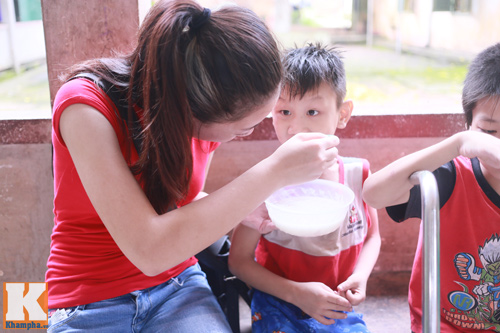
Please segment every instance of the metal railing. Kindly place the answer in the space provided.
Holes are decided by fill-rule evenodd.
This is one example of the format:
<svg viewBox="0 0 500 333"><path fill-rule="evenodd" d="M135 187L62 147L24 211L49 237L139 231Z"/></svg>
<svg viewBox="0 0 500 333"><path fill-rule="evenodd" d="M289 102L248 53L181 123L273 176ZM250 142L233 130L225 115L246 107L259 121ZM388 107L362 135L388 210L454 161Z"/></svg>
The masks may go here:
<svg viewBox="0 0 500 333"><path fill-rule="evenodd" d="M423 312L422 317L423 333L440 333L440 269L439 271L440 258L439 250L440 230L439 224L440 220L439 210L440 208L438 188L434 175L428 171L419 171L412 174L410 178L411 182L415 185L420 185L421 191L421 199L422 205L421 212L423 228L423 278L422 282L423 286L422 297Z"/></svg>

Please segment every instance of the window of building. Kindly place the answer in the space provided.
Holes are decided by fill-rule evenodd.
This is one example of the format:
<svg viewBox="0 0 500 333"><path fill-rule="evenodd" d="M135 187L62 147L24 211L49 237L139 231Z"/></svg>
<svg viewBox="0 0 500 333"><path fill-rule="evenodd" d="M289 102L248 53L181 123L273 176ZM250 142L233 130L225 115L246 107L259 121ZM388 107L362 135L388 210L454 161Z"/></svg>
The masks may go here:
<svg viewBox="0 0 500 333"><path fill-rule="evenodd" d="M403 6L403 10L406 12L415 12L415 0L404 0Z"/></svg>
<svg viewBox="0 0 500 333"><path fill-rule="evenodd" d="M16 21L20 22L25 21L42 20L41 0L14 0L14 4L15 10Z"/></svg>
<svg viewBox="0 0 500 333"><path fill-rule="evenodd" d="M470 13L472 8L472 0L434 0L434 6L433 10L436 11L448 11L453 12Z"/></svg>

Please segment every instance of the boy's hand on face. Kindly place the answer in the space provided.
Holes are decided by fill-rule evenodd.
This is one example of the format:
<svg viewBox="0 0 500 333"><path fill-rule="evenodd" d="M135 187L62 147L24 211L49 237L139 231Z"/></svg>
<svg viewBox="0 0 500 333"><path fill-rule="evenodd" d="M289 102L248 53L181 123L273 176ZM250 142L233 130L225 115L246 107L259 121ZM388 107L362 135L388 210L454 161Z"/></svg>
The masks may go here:
<svg viewBox="0 0 500 333"><path fill-rule="evenodd" d="M343 312L351 312L352 308L348 300L341 296L323 283L315 282L298 282L295 291L293 304L300 308L305 313L325 325L329 325L334 323L336 319L344 319L348 316Z"/></svg>
<svg viewBox="0 0 500 333"><path fill-rule="evenodd" d="M490 134L480 132L478 131L470 130L456 134L459 139L458 143L459 154L466 157L472 158L476 157L480 158L489 164L498 165L500 158L500 139L497 138Z"/></svg>
<svg viewBox="0 0 500 333"><path fill-rule="evenodd" d="M366 285L367 281L354 273L347 280L342 283L337 287L339 294L348 300L353 307L360 304L365 300L366 296Z"/></svg>
<svg viewBox="0 0 500 333"><path fill-rule="evenodd" d="M500 139L490 134L483 133L478 131L471 130L455 134L458 136L459 140L458 154L467 157L472 158L477 157L485 168L496 178L500 179Z"/></svg>

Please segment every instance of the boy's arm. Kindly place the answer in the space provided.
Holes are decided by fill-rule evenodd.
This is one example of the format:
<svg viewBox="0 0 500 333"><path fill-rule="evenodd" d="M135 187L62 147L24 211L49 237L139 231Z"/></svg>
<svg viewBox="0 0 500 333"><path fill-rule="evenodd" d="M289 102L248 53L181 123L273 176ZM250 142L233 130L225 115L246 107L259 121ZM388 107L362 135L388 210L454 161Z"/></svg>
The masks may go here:
<svg viewBox="0 0 500 333"><path fill-rule="evenodd" d="M363 198L367 204L378 209L407 202L409 198L409 191L413 186L409 178L414 172L425 170L433 171L442 165L461 155L472 158L479 157L483 165L489 165L493 167L500 164L500 140L488 134L470 130L458 133L434 145L403 157L395 161L372 175L365 181L363 189Z"/></svg>
<svg viewBox="0 0 500 333"><path fill-rule="evenodd" d="M301 283L286 279L273 273L262 266L255 261L254 256L256 246L260 238L261 234L253 228L240 224L234 229L229 258L229 267L232 273L245 282L254 288L295 305L313 318L326 325L332 324L334 319L343 319L347 316L343 313L334 311L352 311L352 308L348 301L329 288L325 285L320 283Z"/></svg>
<svg viewBox="0 0 500 333"><path fill-rule="evenodd" d="M230 271L252 287L273 295L288 302L292 302L289 291L290 285L290 281L274 274L263 267L255 261L255 250L261 235L256 229L240 224L234 229L231 242L231 246L228 261Z"/></svg>
<svg viewBox="0 0 500 333"><path fill-rule="evenodd" d="M379 229L377 210L372 207L368 207L368 213L371 220L371 224L366 237L355 268L353 272L349 278L338 286L339 294L346 297L353 306L357 305L364 301L366 297L366 287L369 276L378 258L381 244L381 239Z"/></svg>

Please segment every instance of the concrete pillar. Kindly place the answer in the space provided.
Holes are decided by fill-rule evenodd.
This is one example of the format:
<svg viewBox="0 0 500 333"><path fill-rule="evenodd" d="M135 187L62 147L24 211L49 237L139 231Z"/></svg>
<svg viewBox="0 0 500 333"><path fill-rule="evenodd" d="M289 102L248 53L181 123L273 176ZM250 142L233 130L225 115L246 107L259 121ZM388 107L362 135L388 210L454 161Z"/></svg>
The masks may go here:
<svg viewBox="0 0 500 333"><path fill-rule="evenodd" d="M16 53L15 40L16 19L15 14L15 8L13 0L6 0L4 8L6 8L5 20L6 20L8 27L9 50L12 62L12 66L16 74L20 74L20 65L19 60Z"/></svg>
<svg viewBox="0 0 500 333"><path fill-rule="evenodd" d="M288 0L274 0L274 23L272 27L271 27L274 32L281 33L286 33L290 31L291 27L291 6Z"/></svg>
<svg viewBox="0 0 500 333"><path fill-rule="evenodd" d="M141 0L91 0L79 1L57 0L42 0L42 12L45 37L49 83L52 102L57 91L62 84L58 77L66 71L68 67L78 62L89 59L111 56L115 52L127 52L133 48L141 17L143 16L145 3L151 3L151 1Z"/></svg>
<svg viewBox="0 0 500 333"><path fill-rule="evenodd" d="M367 3L367 9L366 30L366 44L368 47L372 47L373 45L374 31L373 33L374 25L374 0L368 0Z"/></svg>

